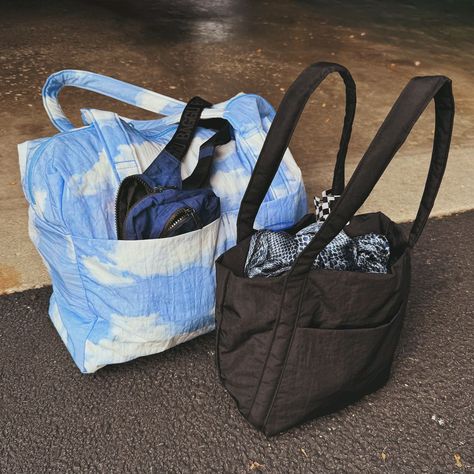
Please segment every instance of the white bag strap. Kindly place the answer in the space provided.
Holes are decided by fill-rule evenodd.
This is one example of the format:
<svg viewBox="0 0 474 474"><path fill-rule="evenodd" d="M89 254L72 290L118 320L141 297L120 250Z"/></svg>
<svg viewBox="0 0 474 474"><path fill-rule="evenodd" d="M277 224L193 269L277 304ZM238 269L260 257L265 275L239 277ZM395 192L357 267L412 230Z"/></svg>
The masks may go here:
<svg viewBox="0 0 474 474"><path fill-rule="evenodd" d="M95 92L161 115L168 115L181 113L186 104L181 101L113 78L90 72L78 70L64 70L52 74L46 81L42 90L43 104L51 121L59 131L64 132L75 128L63 112L58 100L59 92L66 86L71 86Z"/></svg>

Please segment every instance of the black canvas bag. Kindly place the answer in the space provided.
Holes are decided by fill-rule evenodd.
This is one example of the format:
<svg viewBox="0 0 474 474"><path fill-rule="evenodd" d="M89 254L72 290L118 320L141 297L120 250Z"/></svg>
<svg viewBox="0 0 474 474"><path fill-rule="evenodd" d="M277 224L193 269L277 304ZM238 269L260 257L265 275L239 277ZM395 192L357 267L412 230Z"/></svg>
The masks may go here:
<svg viewBox="0 0 474 474"><path fill-rule="evenodd" d="M304 421L336 410L383 386L387 381L406 309L410 283L410 264L411 252L423 229L433 205L445 169L453 126L454 106L450 80L444 76L416 77L408 83L380 128L344 190L344 163L355 107L355 87L348 71L338 64L317 63L304 71L287 91L274 120L243 199L238 219L237 245L223 254L217 261L217 366L222 383L234 398L240 411L249 422L268 435L276 434ZM333 190L335 194L342 193L319 232L299 256L290 271L278 277L245 279L243 271L256 214L277 170L303 108L311 94L327 75L338 71L346 84L346 116L334 175ZM418 213L407 237L400 226L381 213L354 215L366 199L420 116L434 98L436 118L433 150L428 176ZM391 243L390 273L378 274L311 269L315 256L343 229L351 236L373 232L385 235ZM289 232L294 233L314 221L314 214L309 214Z"/></svg>

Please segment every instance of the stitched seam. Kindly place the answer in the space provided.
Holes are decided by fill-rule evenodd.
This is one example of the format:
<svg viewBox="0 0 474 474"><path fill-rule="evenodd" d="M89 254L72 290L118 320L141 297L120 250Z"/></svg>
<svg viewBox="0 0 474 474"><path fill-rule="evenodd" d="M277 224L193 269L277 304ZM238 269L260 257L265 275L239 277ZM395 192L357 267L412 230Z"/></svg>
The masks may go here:
<svg viewBox="0 0 474 474"><path fill-rule="evenodd" d="M308 271L306 278L305 278L298 305L297 316L294 324L290 341L286 351L284 363L279 377L278 382L273 394L268 411L263 424L263 429L267 424L270 416L274 406L284 374L286 370L287 364L292 347L293 346L294 338L300 317L303 299L304 294L307 286L307 282L309 277L309 273Z"/></svg>
<svg viewBox="0 0 474 474"><path fill-rule="evenodd" d="M75 259L76 268L79 276L87 305L87 306L91 312L95 317L94 321L90 329L87 334L86 338L84 342L84 349L82 365L85 369L86 343L90 335L96 324L98 319L98 315L93 311L86 291L83 279L82 274L79 269L77 253L75 244L71 234L67 234L71 241L74 253Z"/></svg>
<svg viewBox="0 0 474 474"><path fill-rule="evenodd" d="M280 323L284 299L286 294L286 290L288 281L288 276L287 276L283 287L282 296L280 302L280 307L277 318L274 325L272 336L267 353L265 360L254 395L252 401L249 411L249 416L250 416L260 389L264 373L265 373L269 358L270 354L272 350L276 335L277 330ZM264 425L262 423L262 428Z"/></svg>
<svg viewBox="0 0 474 474"><path fill-rule="evenodd" d="M222 380L220 365L220 356L219 351L220 343L221 327L224 319L223 308L228 290L228 284L230 276L230 271L226 269L228 273L225 278L224 287L224 291L222 297L222 302L219 306L219 310L221 314L221 319L220 323L216 326L216 362L219 378L222 382Z"/></svg>
<svg viewBox="0 0 474 474"><path fill-rule="evenodd" d="M115 161L113 160L113 156L114 156L109 147L108 141L103 134L101 127L99 126L97 122L94 117L94 129L96 130L97 134L105 152L110 165L113 171L114 176L118 186L121 182L121 179L117 169ZM117 114L114 114L116 121L119 120ZM128 137L126 137L127 144L129 144ZM133 154L134 152L133 146L131 147ZM126 135L123 131L122 127L122 132Z"/></svg>

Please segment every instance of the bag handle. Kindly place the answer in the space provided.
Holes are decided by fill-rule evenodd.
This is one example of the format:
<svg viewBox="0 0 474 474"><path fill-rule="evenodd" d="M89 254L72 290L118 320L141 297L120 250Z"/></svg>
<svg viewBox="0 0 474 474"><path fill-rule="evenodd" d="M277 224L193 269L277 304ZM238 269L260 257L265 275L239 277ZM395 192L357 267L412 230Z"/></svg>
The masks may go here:
<svg viewBox="0 0 474 474"><path fill-rule="evenodd" d="M171 139L165 147L166 152L174 156L178 161L182 161L190 146L193 139L203 111L206 108L212 107L212 104L197 96L191 99L186 105L181 115L177 129Z"/></svg>
<svg viewBox="0 0 474 474"><path fill-rule="evenodd" d="M302 72L289 88L282 101L271 126L241 203L237 224L237 243L252 234L255 219L261 204L275 176L301 114L309 98L316 89L329 74L336 72L342 77L345 85L346 94L345 117L334 172L332 190L334 194L342 194L344 187L344 168L348 145L350 140L356 105L356 86L350 73L344 66L334 63L320 62L312 65Z"/></svg>
<svg viewBox="0 0 474 474"><path fill-rule="evenodd" d="M454 101L451 80L444 76L414 77L404 89L389 113L353 174L343 194L338 201L316 235L299 256L290 272L291 276L301 275L309 271L314 260L322 249L340 232L363 204L393 158L410 133L414 125L433 98L435 105L435 130L431 161L420 205L409 235L408 245L411 249L419 238L428 218L440 186L448 158L454 118Z"/></svg>
<svg viewBox="0 0 474 474"><path fill-rule="evenodd" d="M156 185L165 186L173 186L178 188L193 189L208 181L214 153L216 147L226 143L231 139L229 123L225 119L217 118L204 120L200 118L204 110L213 105L202 98L195 96L187 103L181 115L178 126L173 136L165 147L143 173ZM195 135L198 126L218 131L201 145L197 164L193 172L186 180L182 181L180 171L181 163L187 152Z"/></svg>
<svg viewBox="0 0 474 474"><path fill-rule="evenodd" d="M210 137L207 141L202 144L199 151L198 161L194 170L182 183L182 188L186 190L189 189L197 189L202 188L208 185L211 173L211 169L216 147L224 145L232 140L231 126L227 120L220 118L209 119L201 120L199 124L207 128L216 130L216 133Z"/></svg>
<svg viewBox="0 0 474 474"><path fill-rule="evenodd" d="M64 132L75 128L63 111L58 99L59 92L66 86L71 86L98 93L137 107L162 115L168 115L181 112L186 104L183 102L131 84L106 76L86 71L76 70L63 70L50 75L43 86L42 94L44 107L52 123L59 131Z"/></svg>

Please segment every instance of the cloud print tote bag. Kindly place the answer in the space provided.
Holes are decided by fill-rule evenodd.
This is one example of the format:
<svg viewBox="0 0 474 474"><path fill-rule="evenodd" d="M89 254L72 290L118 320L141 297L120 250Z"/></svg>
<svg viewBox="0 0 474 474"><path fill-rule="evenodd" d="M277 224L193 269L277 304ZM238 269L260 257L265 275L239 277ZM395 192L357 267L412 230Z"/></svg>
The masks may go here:
<svg viewBox="0 0 474 474"><path fill-rule="evenodd" d="M329 73L338 72L346 83L348 100L342 139L334 178L336 186L343 187L342 167L349 138L355 103L354 85L347 70L337 64L318 63L305 70L288 90L277 113L243 199L238 219L238 243L217 260L217 362L221 381L236 401L240 412L256 427L268 435L273 435L306 420L338 409L377 389L386 383L405 314L410 284L410 264L411 252L421 233L431 211L446 165L453 123L454 105L450 80L444 76L416 77L410 81L399 97L319 231L299 255L290 270L276 277L245 278L244 268L257 212L277 170L304 105L314 90ZM436 112L434 143L430 167L419 210L408 236L404 235L403 228L381 213L355 215L410 132L416 121L433 98ZM381 274L331 270L311 269L316 257L343 230L352 237L373 232L385 236L390 244L389 273ZM296 226L286 231L293 234L315 220L314 215L308 215Z"/></svg>
<svg viewBox="0 0 474 474"><path fill-rule="evenodd" d="M44 105L53 123L61 133L51 137L29 141L19 146L23 190L29 203L30 235L49 271L53 286L49 312L51 319L80 370L84 372L93 372L107 364L123 362L137 357L159 352L213 329L215 298L215 259L225 250L235 244L237 216L239 205L274 115L272 107L259 96L242 94L202 111L201 120L224 119L230 124L231 141L215 149L210 170L210 188L220 200L220 217L199 229L179 235L145 240L123 240L116 238L115 205L120 183L128 176L142 174L165 148L177 130L186 103L111 78L83 71L67 70L51 75L43 90ZM304 215L307 205L301 172L288 152L283 165L265 198L257 220L261 227L281 228L289 226ZM155 120L129 120L109 111L82 110L84 126L76 128L65 116L58 102L58 95L63 86L73 86L103 94L164 116ZM198 125L180 167L183 183L192 173L200 156L207 156L210 139L216 131Z"/></svg>

